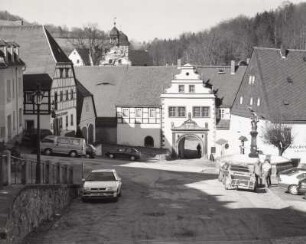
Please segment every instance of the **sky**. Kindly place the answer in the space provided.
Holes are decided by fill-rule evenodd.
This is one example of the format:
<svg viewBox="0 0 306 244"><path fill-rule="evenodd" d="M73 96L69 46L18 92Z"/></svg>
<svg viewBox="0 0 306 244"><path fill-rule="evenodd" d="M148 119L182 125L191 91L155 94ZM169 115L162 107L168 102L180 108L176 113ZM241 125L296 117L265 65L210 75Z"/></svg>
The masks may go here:
<svg viewBox="0 0 306 244"><path fill-rule="evenodd" d="M141 41L150 41L156 38L162 39L177 38L181 34L185 32L196 32L208 29L223 21L242 15L253 17L258 12L273 10L282 5L283 0L0 0L0 10L6 10L12 14L19 16L30 22L37 22L41 24L52 24L61 26L74 27L83 27L91 23L96 23L101 30L108 31L113 27L114 20L116 17L116 26L128 36L130 40ZM306 0L291 0L290 2L294 3L305 2Z"/></svg>

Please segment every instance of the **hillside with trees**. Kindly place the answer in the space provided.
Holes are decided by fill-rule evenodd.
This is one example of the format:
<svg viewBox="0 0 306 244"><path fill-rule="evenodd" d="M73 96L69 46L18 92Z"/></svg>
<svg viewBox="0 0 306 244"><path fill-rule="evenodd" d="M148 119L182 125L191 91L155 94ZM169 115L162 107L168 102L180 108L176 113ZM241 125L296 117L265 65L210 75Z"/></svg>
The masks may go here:
<svg viewBox="0 0 306 244"><path fill-rule="evenodd" d="M178 58L181 58L184 64L185 62L201 65L225 65L230 63L230 60L246 60L250 55L254 46L279 48L281 47L295 49L305 49L306 41L306 2L296 5L286 2L281 5L278 9L268 12L259 13L254 17L250 18L242 16L223 22L210 29L196 33L184 33L178 39L170 40L164 40L156 39L150 43L147 43L147 48L154 61L154 65L167 65L176 64Z"/></svg>

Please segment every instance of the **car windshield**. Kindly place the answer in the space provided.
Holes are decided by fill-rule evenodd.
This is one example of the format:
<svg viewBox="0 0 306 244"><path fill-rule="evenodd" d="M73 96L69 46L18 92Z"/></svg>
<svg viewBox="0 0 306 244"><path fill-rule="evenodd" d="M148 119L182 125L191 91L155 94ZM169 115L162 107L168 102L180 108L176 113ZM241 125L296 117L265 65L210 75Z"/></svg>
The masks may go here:
<svg viewBox="0 0 306 244"><path fill-rule="evenodd" d="M116 179L113 172L93 172L91 173L90 173L86 179L86 181L115 181Z"/></svg>

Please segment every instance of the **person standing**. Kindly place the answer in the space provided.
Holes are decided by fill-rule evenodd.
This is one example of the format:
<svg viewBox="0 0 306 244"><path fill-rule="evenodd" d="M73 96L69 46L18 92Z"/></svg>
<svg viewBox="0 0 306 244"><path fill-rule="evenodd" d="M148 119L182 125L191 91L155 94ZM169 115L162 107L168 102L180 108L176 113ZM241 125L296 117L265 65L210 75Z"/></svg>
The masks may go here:
<svg viewBox="0 0 306 244"><path fill-rule="evenodd" d="M257 160L257 161L254 165L254 171L256 179L256 187L259 187L262 183L262 165L260 161L261 160Z"/></svg>
<svg viewBox="0 0 306 244"><path fill-rule="evenodd" d="M270 161L271 160L266 159L262 165L262 171L265 182L265 185L268 189L271 185L271 173L272 167Z"/></svg>
<svg viewBox="0 0 306 244"><path fill-rule="evenodd" d="M201 157L201 145L199 144L198 143L197 148L198 157Z"/></svg>

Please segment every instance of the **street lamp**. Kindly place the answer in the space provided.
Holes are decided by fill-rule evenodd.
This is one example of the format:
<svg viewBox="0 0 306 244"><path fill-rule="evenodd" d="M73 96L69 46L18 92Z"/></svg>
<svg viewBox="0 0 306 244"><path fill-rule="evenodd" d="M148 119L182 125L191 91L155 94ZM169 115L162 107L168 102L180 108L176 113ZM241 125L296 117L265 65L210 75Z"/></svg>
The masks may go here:
<svg viewBox="0 0 306 244"><path fill-rule="evenodd" d="M41 181L41 163L40 140L40 106L44 96L44 92L42 91L41 90L40 84L37 84L37 90L32 94L34 95L35 103L37 107L37 154L36 173L36 179L35 183L40 185Z"/></svg>

